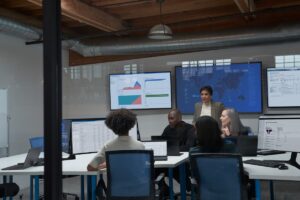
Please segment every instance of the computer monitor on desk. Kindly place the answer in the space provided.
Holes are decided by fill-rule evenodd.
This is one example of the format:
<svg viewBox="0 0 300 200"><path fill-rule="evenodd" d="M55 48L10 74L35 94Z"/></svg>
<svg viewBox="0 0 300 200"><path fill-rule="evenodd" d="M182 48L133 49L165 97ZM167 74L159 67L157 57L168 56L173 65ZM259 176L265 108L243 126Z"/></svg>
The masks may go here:
<svg viewBox="0 0 300 200"><path fill-rule="evenodd" d="M67 119L63 119L61 125L61 132L62 152L63 152L62 156L63 160L70 159L75 159L75 157L72 153L71 136L71 120ZM32 148L39 148L41 149L41 153L40 157L43 158L44 158L44 136L39 136L41 137L33 137L29 139L31 149Z"/></svg>
<svg viewBox="0 0 300 200"><path fill-rule="evenodd" d="M112 130L108 128L105 124L105 118L99 118L95 119L80 119L72 120L71 128L72 142L72 153L77 154L97 152L102 149L103 146L108 142L118 137L118 136L114 134ZM136 139L138 138L137 133L137 126L135 125L129 132L130 136Z"/></svg>
<svg viewBox="0 0 300 200"><path fill-rule="evenodd" d="M258 148L263 149L277 150L291 152L291 157L289 161L283 161L300 169L300 165L296 161L297 155L300 151L300 116L261 116L259 119L259 125L258 144Z"/></svg>

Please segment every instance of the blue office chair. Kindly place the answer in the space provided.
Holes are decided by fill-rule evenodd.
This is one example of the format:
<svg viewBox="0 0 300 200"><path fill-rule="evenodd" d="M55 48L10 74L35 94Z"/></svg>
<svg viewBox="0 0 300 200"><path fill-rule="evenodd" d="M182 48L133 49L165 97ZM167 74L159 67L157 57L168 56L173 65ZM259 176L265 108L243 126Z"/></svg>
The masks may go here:
<svg viewBox="0 0 300 200"><path fill-rule="evenodd" d="M245 194L243 184L243 168L242 159L240 155L232 154L225 154L195 153L190 155L191 170L192 176L192 182L196 191L194 191L196 199L207 200L205 199L214 200L240 200L244 199Z"/></svg>
<svg viewBox="0 0 300 200"><path fill-rule="evenodd" d="M42 148L43 150L44 146L44 137L32 137L34 138L30 138L29 140L31 148Z"/></svg>
<svg viewBox="0 0 300 200"><path fill-rule="evenodd" d="M154 180L154 167L153 150L123 150L121 151L110 151L106 152L107 176L107 200L154 200L156 195L155 194L155 183L159 183L163 180L163 176L159 176L159 179Z"/></svg>

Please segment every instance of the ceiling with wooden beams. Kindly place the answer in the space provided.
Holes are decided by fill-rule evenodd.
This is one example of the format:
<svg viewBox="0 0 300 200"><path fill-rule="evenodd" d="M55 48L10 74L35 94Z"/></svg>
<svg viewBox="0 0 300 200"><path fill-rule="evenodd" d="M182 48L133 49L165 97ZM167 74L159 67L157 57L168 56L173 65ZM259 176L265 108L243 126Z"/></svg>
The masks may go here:
<svg viewBox="0 0 300 200"><path fill-rule="evenodd" d="M162 22L167 25L172 29L174 36L184 36L188 37L191 34L212 34L218 32L225 32L231 30L260 29L272 28L283 25L290 24L299 24L300 20L300 0L194 0L164 0L162 4L162 15L160 18L160 8L157 0L61 0L62 16L61 21L63 34L64 38L81 40L81 42L102 41L113 41L125 39L146 38L151 27ZM35 27L41 28L43 15L42 8L42 0L0 0L0 16L14 20Z"/></svg>

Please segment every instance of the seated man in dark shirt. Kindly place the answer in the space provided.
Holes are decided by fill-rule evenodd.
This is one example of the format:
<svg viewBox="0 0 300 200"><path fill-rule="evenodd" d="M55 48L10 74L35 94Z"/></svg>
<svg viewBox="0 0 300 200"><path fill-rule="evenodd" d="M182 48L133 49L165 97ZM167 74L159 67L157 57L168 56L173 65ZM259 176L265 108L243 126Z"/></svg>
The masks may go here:
<svg viewBox="0 0 300 200"><path fill-rule="evenodd" d="M182 120L182 116L180 111L176 109L174 109L169 112L168 117L169 124L164 130L161 136L173 138L178 138L180 147L180 151L188 151L191 147L195 146L196 136L194 126L183 121Z"/></svg>
<svg viewBox="0 0 300 200"><path fill-rule="evenodd" d="M180 151L187 151L196 144L196 135L195 131L194 126L183 121L182 120L182 116L180 111L176 109L174 109L169 112L168 116L168 120L169 124L164 130L162 134L163 137L178 138L180 147ZM191 185L189 179L189 166L190 165L186 164L186 182L187 190L190 191ZM173 171L173 175L177 182L179 182L179 167L175 167ZM162 190L163 196L168 196L168 191L169 191L168 187L164 181L163 183ZM163 168L159 169L156 169L156 170L158 174L162 172L163 172L167 174L167 169Z"/></svg>

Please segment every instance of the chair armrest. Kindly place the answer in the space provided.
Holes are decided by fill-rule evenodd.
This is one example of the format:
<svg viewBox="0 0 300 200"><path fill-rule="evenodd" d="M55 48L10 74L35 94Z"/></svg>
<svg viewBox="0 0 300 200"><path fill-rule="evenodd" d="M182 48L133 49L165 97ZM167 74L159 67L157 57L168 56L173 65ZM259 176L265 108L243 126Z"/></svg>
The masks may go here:
<svg viewBox="0 0 300 200"><path fill-rule="evenodd" d="M194 186L198 185L197 184L197 182L195 178L189 177L190 179L191 184Z"/></svg>
<svg viewBox="0 0 300 200"><path fill-rule="evenodd" d="M159 184L163 179L164 181L165 174L164 173L160 173L155 180L155 184Z"/></svg>

